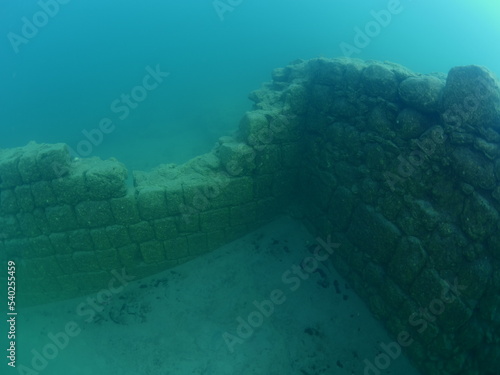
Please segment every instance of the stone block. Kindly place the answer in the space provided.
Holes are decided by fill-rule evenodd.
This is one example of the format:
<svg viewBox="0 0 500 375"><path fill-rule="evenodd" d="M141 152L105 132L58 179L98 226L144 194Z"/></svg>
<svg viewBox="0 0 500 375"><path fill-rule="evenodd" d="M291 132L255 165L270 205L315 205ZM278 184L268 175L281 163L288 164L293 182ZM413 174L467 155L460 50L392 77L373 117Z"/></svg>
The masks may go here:
<svg viewBox="0 0 500 375"><path fill-rule="evenodd" d="M49 238L56 254L69 254L72 252L72 248L71 248L69 243L68 234L65 232L61 233L50 233Z"/></svg>
<svg viewBox="0 0 500 375"><path fill-rule="evenodd" d="M229 175L234 177L248 175L255 169L255 157L256 153L254 149L246 144L241 142L232 141L223 143L218 147L217 153L225 170Z"/></svg>
<svg viewBox="0 0 500 375"><path fill-rule="evenodd" d="M47 207L45 210L45 214L48 224L48 226L51 232L62 232L74 229L78 227L77 220L74 212L72 207L68 205L63 205L59 206Z"/></svg>
<svg viewBox="0 0 500 375"><path fill-rule="evenodd" d="M165 192L164 188L154 187L149 187L147 188L142 188L139 192L137 199L138 208L141 218L145 220L150 220L162 218L168 216Z"/></svg>
<svg viewBox="0 0 500 375"><path fill-rule="evenodd" d="M25 212L30 212L34 209L35 205L33 197L31 192L31 188L30 185L20 185L15 188L15 193L17 198L17 202L19 206L20 209Z"/></svg>
<svg viewBox="0 0 500 375"><path fill-rule="evenodd" d="M111 199L110 201L111 209L117 224L124 224L124 225L137 223L141 220L139 214L137 206L137 202L135 196L131 195L127 195L124 197Z"/></svg>
<svg viewBox="0 0 500 375"><path fill-rule="evenodd" d="M81 251L84 252L88 252L94 250L94 244L92 238L88 229L80 229L76 230L67 232L68 234L68 240L70 248L75 252Z"/></svg>
<svg viewBox="0 0 500 375"><path fill-rule="evenodd" d="M60 203L73 205L89 198L85 185L84 169L75 167L71 169L69 173L63 177L52 180L52 187L55 195Z"/></svg>
<svg viewBox="0 0 500 375"><path fill-rule="evenodd" d="M150 241L139 244L142 256L146 264L147 263L157 263L165 260L165 254L162 242L156 240Z"/></svg>
<svg viewBox="0 0 500 375"><path fill-rule="evenodd" d="M0 216L0 234L3 239L19 237L22 236L22 231L20 226L16 217L12 215L8 215L4 216Z"/></svg>
<svg viewBox="0 0 500 375"><path fill-rule="evenodd" d="M184 203L183 197L183 193L182 189L171 189L167 188L166 193L166 210L169 215L173 215L181 213L181 208Z"/></svg>
<svg viewBox="0 0 500 375"><path fill-rule="evenodd" d="M41 231L41 232L45 234L49 234L51 232L49 228L49 224L45 214L45 210L41 208L35 208L32 212L37 226Z"/></svg>
<svg viewBox="0 0 500 375"><path fill-rule="evenodd" d="M32 213L20 213L16 215L16 216L21 230L24 236L29 237L35 237L41 235L42 233L41 229L37 226L37 221Z"/></svg>
<svg viewBox="0 0 500 375"><path fill-rule="evenodd" d="M92 241L96 250L102 250L111 248L113 246L108 236L106 228L99 228L95 229L91 229L90 231L90 235L92 239Z"/></svg>
<svg viewBox="0 0 500 375"><path fill-rule="evenodd" d="M53 205L56 205L58 201L52 189L51 182L47 181L39 181L31 184L31 190L35 206L40 207L45 207Z"/></svg>
<svg viewBox="0 0 500 375"><path fill-rule="evenodd" d="M230 178L225 185L221 188L221 192L218 196L213 199L213 207L216 208L236 205L248 202L253 199L253 179L249 177L240 177L236 178Z"/></svg>
<svg viewBox="0 0 500 375"><path fill-rule="evenodd" d="M126 268L130 268L132 269L136 267L142 260L142 256L138 244L130 244L125 246L118 248L118 254L121 262Z"/></svg>
<svg viewBox="0 0 500 375"><path fill-rule="evenodd" d="M55 258L58 264L63 271L64 274L71 275L78 273L79 271L75 263L74 262L72 254L57 254L56 253Z"/></svg>
<svg viewBox="0 0 500 375"><path fill-rule="evenodd" d="M281 156L280 147L277 145L271 145L259 146L256 150L255 161L257 174L264 174L273 173L281 169L282 169Z"/></svg>
<svg viewBox="0 0 500 375"><path fill-rule="evenodd" d="M2 213L2 215L7 214L16 214L19 210L19 206L17 202L17 198L14 192L14 190L10 189L8 190L4 190L0 192L0 213Z"/></svg>
<svg viewBox="0 0 500 375"><path fill-rule="evenodd" d="M111 249L99 250L96 251L96 256L99 263L101 269L111 271L109 270L118 269L122 267L118 254L118 251L114 248L109 248Z"/></svg>
<svg viewBox="0 0 500 375"><path fill-rule="evenodd" d="M229 225L229 221L230 217L229 208L222 208L220 209L215 209L200 213L200 226L202 231L207 232L211 232L218 229L223 229Z"/></svg>
<svg viewBox="0 0 500 375"><path fill-rule="evenodd" d="M79 272L87 273L89 272L96 271L100 270L100 266L94 251L81 251L73 253L73 260Z"/></svg>
<svg viewBox="0 0 500 375"><path fill-rule="evenodd" d="M179 233L191 233L200 231L199 219L199 215L196 211L191 213L186 213L182 215L176 217L176 221L177 227Z"/></svg>
<svg viewBox="0 0 500 375"><path fill-rule="evenodd" d="M240 122L239 127L243 137L247 140L248 144L253 145L262 144L262 139L267 139L269 132L269 121L264 111L253 111L249 112L246 112Z"/></svg>
<svg viewBox="0 0 500 375"><path fill-rule="evenodd" d="M20 147L15 149L10 149L0 150L0 189L12 188L22 184L22 179L17 167L21 152Z"/></svg>
<svg viewBox="0 0 500 375"><path fill-rule="evenodd" d="M128 232L127 227L120 225L114 225L112 226L106 227L106 233L108 238L111 245L110 247L122 247L127 245L131 243L131 239Z"/></svg>
<svg viewBox="0 0 500 375"><path fill-rule="evenodd" d="M81 202L75 206L75 210L79 225L83 227L100 227L109 225L113 223L114 219L112 214L110 205L108 201L85 201Z"/></svg>
<svg viewBox="0 0 500 375"><path fill-rule="evenodd" d="M42 175L38 167L37 160L37 156L38 150L36 144L31 143L23 148L23 152L19 159L18 164L18 170L24 184L30 184L34 182L42 180Z"/></svg>
<svg viewBox="0 0 500 375"><path fill-rule="evenodd" d="M416 77L410 77L401 82L399 86L399 95L404 103L418 110L429 113L436 112L440 109L440 102L443 89L445 85L445 81L435 76L418 76Z"/></svg>
<svg viewBox="0 0 500 375"><path fill-rule="evenodd" d="M126 180L127 178L127 170L123 164L113 159L103 161L99 160L91 164L89 169L85 172L85 186L88 192L90 199L99 200L112 198L123 197L127 192Z"/></svg>
<svg viewBox="0 0 500 375"><path fill-rule="evenodd" d="M133 242L140 243L153 240L155 236L154 230L148 221L143 221L136 224L128 226L128 229L130 237Z"/></svg>
<svg viewBox="0 0 500 375"><path fill-rule="evenodd" d="M167 260L176 260L185 258L189 256L187 238L183 236L164 241L164 247Z"/></svg>
<svg viewBox="0 0 500 375"><path fill-rule="evenodd" d="M207 252L207 237L205 233L195 233L197 234L192 234L187 236L188 246L189 255L195 256L198 255L203 254Z"/></svg>
<svg viewBox="0 0 500 375"><path fill-rule="evenodd" d="M254 222L257 218L257 204L254 202L250 202L248 203L231 207L230 210L230 226L237 226L243 224L249 224Z"/></svg>
<svg viewBox="0 0 500 375"><path fill-rule="evenodd" d="M45 257L50 256L55 254L55 250L53 247L49 237L45 235L42 235L37 237L31 238L29 240L30 247L32 250L33 257L37 258L40 257Z"/></svg>
<svg viewBox="0 0 500 375"><path fill-rule="evenodd" d="M160 219L152 221L153 229L154 227L155 236L157 240L166 240L174 238L178 235L176 221L173 217L169 217L171 218Z"/></svg>
<svg viewBox="0 0 500 375"><path fill-rule="evenodd" d="M425 252L419 239L414 237L404 237L395 251L395 254L388 266L388 273L394 281L403 286L409 286L413 282L424 266L428 258L426 252Z"/></svg>
<svg viewBox="0 0 500 375"><path fill-rule="evenodd" d="M36 157L38 166L43 179L47 181L61 177L67 174L70 167L71 159L67 145L62 143L55 144L45 144L39 145L38 152Z"/></svg>

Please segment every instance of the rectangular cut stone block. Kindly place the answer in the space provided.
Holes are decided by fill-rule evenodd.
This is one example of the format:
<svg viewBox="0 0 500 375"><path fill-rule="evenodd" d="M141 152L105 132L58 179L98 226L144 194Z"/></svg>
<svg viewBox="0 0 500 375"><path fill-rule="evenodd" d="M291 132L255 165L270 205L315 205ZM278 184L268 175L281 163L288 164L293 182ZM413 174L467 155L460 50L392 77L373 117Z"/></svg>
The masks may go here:
<svg viewBox="0 0 500 375"><path fill-rule="evenodd" d="M80 251L73 253L73 260L79 272L87 273L88 272L100 270L100 266L97 259L95 251Z"/></svg>
<svg viewBox="0 0 500 375"><path fill-rule="evenodd" d="M268 145L264 146L257 147L255 160L256 166L256 172L259 174L263 174L274 173L282 168L280 150L279 146L275 145Z"/></svg>
<svg viewBox="0 0 500 375"><path fill-rule="evenodd" d="M229 208L223 208L219 209L211 210L204 212L200 213L200 222L201 230L205 232L210 232L219 229L223 229L229 225Z"/></svg>
<svg viewBox="0 0 500 375"><path fill-rule="evenodd" d="M176 217L176 222L177 228L179 233L190 233L197 232L200 230L199 219L199 214L197 213L193 213L191 214L187 214Z"/></svg>
<svg viewBox="0 0 500 375"><path fill-rule="evenodd" d="M221 186L219 194L211 200L214 208L230 206L236 205L248 202L253 199L253 179L250 177L240 177L236 178L229 178L225 184Z"/></svg>
<svg viewBox="0 0 500 375"><path fill-rule="evenodd" d="M111 271L109 270L118 269L122 267L118 254L118 251L114 248L110 248L112 249L100 250L96 251L96 256L99 263L101 269Z"/></svg>
<svg viewBox="0 0 500 375"><path fill-rule="evenodd" d="M24 184L29 184L33 182L39 181L42 179L42 175L38 167L37 160L37 148L31 146L35 145L31 143L23 148L23 152L20 158L17 166L22 179Z"/></svg>
<svg viewBox="0 0 500 375"><path fill-rule="evenodd" d="M8 190L4 190L0 192L0 212L2 215L7 214L16 214L19 210L19 206L17 202L17 198L14 192L14 190L10 189Z"/></svg>
<svg viewBox="0 0 500 375"><path fill-rule="evenodd" d="M121 263L127 268L131 268L131 269L135 268L138 263L142 261L142 257L141 253L137 244L130 244L125 246L117 248Z"/></svg>
<svg viewBox="0 0 500 375"><path fill-rule="evenodd" d="M55 144L45 144L39 145L38 151L36 159L41 174L43 179L48 181L62 176L68 173L70 167L71 161L69 150L66 144L60 143Z"/></svg>
<svg viewBox="0 0 500 375"><path fill-rule="evenodd" d="M52 180L52 188L59 202L59 203L73 205L89 198L85 186L85 179L84 174L85 170L81 168L72 168L68 174L62 177Z"/></svg>
<svg viewBox="0 0 500 375"><path fill-rule="evenodd" d="M114 225L106 228L107 237L109 238L112 247L121 247L131 243L131 239L128 231L126 227L121 225Z"/></svg>
<svg viewBox="0 0 500 375"><path fill-rule="evenodd" d="M171 189L167 188L166 193L166 210L168 214L168 215L172 215L179 214L181 211L181 206L184 204L183 193L182 189L178 188L175 189Z"/></svg>
<svg viewBox="0 0 500 375"><path fill-rule="evenodd" d="M176 221L173 217L168 218L156 220L152 222L155 234L156 240L166 240L174 238L178 235Z"/></svg>
<svg viewBox="0 0 500 375"><path fill-rule="evenodd" d="M92 229L91 228L90 233L94 247L97 250L102 250L111 248L112 246L111 242L107 234L106 228L98 228L96 229Z"/></svg>
<svg viewBox="0 0 500 375"><path fill-rule="evenodd" d="M187 257L189 253L188 250L188 243L186 237L182 236L182 237L175 238L170 240L164 241L164 245L166 257L167 260L174 260L181 259Z"/></svg>
<svg viewBox="0 0 500 375"><path fill-rule="evenodd" d="M64 233L52 233L48 236L51 242L56 254L68 254L72 252L72 250L70 246L68 237L67 233L63 232Z"/></svg>
<svg viewBox="0 0 500 375"><path fill-rule="evenodd" d="M150 187L146 188L142 188L139 192L137 200L140 215L142 219L146 220L150 220L162 218L168 216L167 206L165 192L164 188L154 187Z"/></svg>
<svg viewBox="0 0 500 375"><path fill-rule="evenodd" d="M22 184L22 179L17 167L18 163L20 157L22 152L20 148L13 149L0 150L0 188L12 188Z"/></svg>
<svg viewBox="0 0 500 375"><path fill-rule="evenodd" d="M155 236L154 231L150 223L146 221L142 221L142 222L129 226L128 229L131 240L134 242L140 243L152 240Z"/></svg>
<svg viewBox="0 0 500 375"><path fill-rule="evenodd" d="M78 226L75 214L72 207L68 205L64 205L60 206L48 207L45 209L45 213L48 223L49 229L53 232L61 232L71 230L77 228Z"/></svg>
<svg viewBox="0 0 500 375"><path fill-rule="evenodd" d="M130 224L134 224L140 221L139 211L138 211L136 198L132 195L127 195L124 197L118 198L114 198L109 201L111 205L111 209L117 224L123 224L125 225Z"/></svg>
<svg viewBox="0 0 500 375"><path fill-rule="evenodd" d="M55 250L52 245L48 236L42 234L41 236L30 238L29 241L33 256L36 257L44 257L56 254L55 253Z"/></svg>
<svg viewBox="0 0 500 375"><path fill-rule="evenodd" d="M39 181L31 184L31 190L35 206L40 207L45 207L57 204L57 199L52 188L51 182L47 181Z"/></svg>
<svg viewBox="0 0 500 375"><path fill-rule="evenodd" d="M32 213L20 213L16 215L16 216L21 230L24 236L29 237L35 237L41 235L42 233L41 229L37 226L37 221Z"/></svg>
<svg viewBox="0 0 500 375"><path fill-rule="evenodd" d="M165 260L164 248L162 242L154 240L155 241L150 241L140 244L140 248L141 252L143 258L146 263L157 263Z"/></svg>
<svg viewBox="0 0 500 375"><path fill-rule="evenodd" d="M26 212L30 212L34 209L35 205L34 200L32 194L30 185L20 185L15 187L15 193L17 198L17 202L20 209Z"/></svg>
<svg viewBox="0 0 500 375"><path fill-rule="evenodd" d="M80 203L75 206L75 210L79 225L83 227L100 227L109 225L113 223L114 219L112 214L110 205L108 201L85 201Z"/></svg>
<svg viewBox="0 0 500 375"><path fill-rule="evenodd" d="M93 200L102 200L111 198L122 197L126 194L127 190L126 184L127 170L123 164L113 159L103 161L99 160L89 165L89 167L85 174L85 185L89 195L89 198Z"/></svg>
<svg viewBox="0 0 500 375"><path fill-rule="evenodd" d="M68 239L69 245L74 252L80 251L84 251L88 252L93 250L94 246L90 232L88 229L80 229L76 230L67 232L68 234Z"/></svg>

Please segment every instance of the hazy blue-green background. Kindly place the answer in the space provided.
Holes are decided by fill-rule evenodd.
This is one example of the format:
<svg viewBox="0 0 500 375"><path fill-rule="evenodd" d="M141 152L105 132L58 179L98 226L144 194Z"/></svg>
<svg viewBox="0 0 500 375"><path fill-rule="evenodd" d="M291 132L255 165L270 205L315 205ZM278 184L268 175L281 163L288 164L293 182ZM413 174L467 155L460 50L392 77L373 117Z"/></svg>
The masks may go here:
<svg viewBox="0 0 500 375"><path fill-rule="evenodd" d="M143 0L139 1L75 0L61 6L59 11L16 55L7 37L8 32L21 33L22 17L32 18L40 8L36 1L18 0L1 0L0 6L0 147L21 146L31 140L39 142L66 142L74 149L84 138L81 130L96 128L101 118L108 117L115 121L116 131L106 135L101 145L93 147L91 155L105 157L114 156L132 168L149 168L160 162L182 162L193 156L209 151L218 137L235 130L242 114L252 106L246 95L269 79L272 70L298 58L335 57L342 55L339 46L340 42L352 43L356 27L363 28L372 18L369 11L385 9L389 1L334 0L244 0L221 20L214 8L212 0ZM401 0L402 12L393 17L389 25L364 49L352 57L396 61L418 72L447 71L452 65L481 64L500 74L498 47L500 40L499 8L495 1L435 0ZM122 122L110 109L111 102L141 83L146 67L158 65L171 74L158 89L150 92L147 98Z"/></svg>

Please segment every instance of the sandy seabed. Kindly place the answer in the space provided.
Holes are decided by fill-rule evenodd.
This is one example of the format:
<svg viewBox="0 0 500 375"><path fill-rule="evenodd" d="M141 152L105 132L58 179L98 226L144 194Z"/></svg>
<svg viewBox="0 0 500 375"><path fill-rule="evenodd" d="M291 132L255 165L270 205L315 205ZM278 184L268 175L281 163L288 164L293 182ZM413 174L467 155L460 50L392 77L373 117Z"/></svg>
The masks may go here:
<svg viewBox="0 0 500 375"><path fill-rule="evenodd" d="M367 361L374 363L377 356L384 352L380 344L393 342L361 301L327 261L319 262L314 272L306 273L308 265L304 263L318 243L299 222L287 217L280 217L271 223L242 238L194 260L145 279L132 281L115 293L104 305L87 303L92 296L20 310L18 319L17 370L11 373L63 375L185 375L189 374L206 375L282 375L359 374L380 375L366 369ZM419 374L402 354L385 364L380 374ZM73 337L61 333L69 328ZM53 350L58 339L60 348ZM26 367L26 372L20 372L21 365Z"/></svg>

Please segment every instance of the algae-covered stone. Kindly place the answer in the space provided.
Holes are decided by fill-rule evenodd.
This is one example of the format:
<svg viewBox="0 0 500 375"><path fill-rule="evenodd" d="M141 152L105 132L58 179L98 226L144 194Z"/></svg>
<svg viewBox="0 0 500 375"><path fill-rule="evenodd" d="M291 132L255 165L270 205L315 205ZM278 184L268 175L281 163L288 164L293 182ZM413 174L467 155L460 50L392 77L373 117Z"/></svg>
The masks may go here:
<svg viewBox="0 0 500 375"><path fill-rule="evenodd" d="M55 195L60 203L73 205L82 201L88 199L88 195L85 184L85 169L82 167L80 162L76 162L72 164L68 174L62 177L52 180L51 184Z"/></svg>
<svg viewBox="0 0 500 375"><path fill-rule="evenodd" d="M499 214L491 204L484 197L477 193L474 193L466 199L463 212L460 216L463 230L473 239L480 240L484 239L494 231L499 229Z"/></svg>
<svg viewBox="0 0 500 375"><path fill-rule="evenodd" d="M139 212L137 206L137 201L134 195L127 195L124 197L118 198L114 198L109 200L114 218L117 224L133 224L139 222L140 220Z"/></svg>
<svg viewBox="0 0 500 375"><path fill-rule="evenodd" d="M127 175L127 170L123 164L113 159L103 161L99 160L92 163L90 167L85 174L85 185L91 199L105 199L121 197L125 195L127 191L126 183Z"/></svg>
<svg viewBox="0 0 500 375"><path fill-rule="evenodd" d="M9 189L10 190L4 190L0 192L0 212L2 215L7 214L14 214L18 212L19 208L17 201L17 198L13 190Z"/></svg>
<svg viewBox="0 0 500 375"><path fill-rule="evenodd" d="M70 167L71 160L68 147L66 144L59 143L55 144L45 144L39 145L37 156L37 162L41 175L44 180L50 180L61 177L67 174Z"/></svg>
<svg viewBox="0 0 500 375"><path fill-rule="evenodd" d="M137 200L138 207L141 218L145 220L149 220L162 218L168 216L165 193L164 188L152 186L154 187L141 188L138 195Z"/></svg>
<svg viewBox="0 0 500 375"><path fill-rule="evenodd" d="M256 172L260 174L274 173L275 172L282 168L280 150L279 146L275 145L260 146L256 151L255 160L256 168Z"/></svg>
<svg viewBox="0 0 500 375"><path fill-rule="evenodd" d="M71 253L72 251L71 246L70 248L68 236L66 232L62 232L64 233L50 233L49 238L54 249L56 254L62 254Z"/></svg>
<svg viewBox="0 0 500 375"><path fill-rule="evenodd" d="M75 206L75 210L79 225L83 227L93 227L106 226L112 224L114 220L109 202L107 201L85 201L80 203Z"/></svg>
<svg viewBox="0 0 500 375"><path fill-rule="evenodd" d="M110 270L117 269L122 267L118 254L118 252L114 247L109 249L101 250L96 251L96 257L101 269L106 270Z"/></svg>
<svg viewBox="0 0 500 375"><path fill-rule="evenodd" d="M113 225L105 228L107 238L108 238L112 247L121 247L126 245L130 243L131 241L128 230L125 226L119 225Z"/></svg>
<svg viewBox="0 0 500 375"><path fill-rule="evenodd" d="M399 94L402 100L408 105L418 110L425 112L438 112L442 93L446 81L434 76L428 75L426 76L420 76L410 77L404 80L399 86Z"/></svg>
<svg viewBox="0 0 500 375"><path fill-rule="evenodd" d="M252 111L250 112L246 112L240 122L239 127L241 133L243 137L247 141L249 145L257 145L262 144L267 141L270 133L269 125L269 121L264 111Z"/></svg>
<svg viewBox="0 0 500 375"><path fill-rule="evenodd" d="M417 138L425 132L431 125L428 120L424 115L417 111L410 108L405 108L399 113L396 121L397 123L396 128L397 126L398 135L402 138L408 140L408 139Z"/></svg>
<svg viewBox="0 0 500 375"><path fill-rule="evenodd" d="M146 264L147 263L157 263L165 260L165 256L164 252L163 243L160 241L153 240L155 241L150 241L140 244L140 248L142 256Z"/></svg>
<svg viewBox="0 0 500 375"><path fill-rule="evenodd" d="M225 170L232 176L248 175L255 167L255 152L253 148L243 143L233 141L235 142L226 142L221 144L218 149L218 155Z"/></svg>
<svg viewBox="0 0 500 375"><path fill-rule="evenodd" d="M55 254L55 250L53 247L49 237L45 235L42 235L29 239L29 243L33 253L33 257L43 257L53 255Z"/></svg>
<svg viewBox="0 0 500 375"><path fill-rule="evenodd" d="M412 237L404 237L395 251L395 254L389 265L388 270L389 275L397 282L404 286L409 286L420 272L424 266L428 258L426 253L423 248L421 243L418 238Z"/></svg>
<svg viewBox="0 0 500 375"><path fill-rule="evenodd" d="M32 212L35 207L35 205L30 185L20 185L15 188L15 193L17 198L17 202L21 210L27 212Z"/></svg>
<svg viewBox="0 0 500 375"><path fill-rule="evenodd" d="M374 63L365 68L362 73L363 85L367 94L376 97L380 97L386 100L393 101L397 97L398 81L392 70L381 64Z"/></svg>
<svg viewBox="0 0 500 375"><path fill-rule="evenodd" d="M117 249L121 263L126 267L131 268L135 268L142 260L141 253L138 244L131 244L124 246Z"/></svg>
<svg viewBox="0 0 500 375"><path fill-rule="evenodd" d="M22 184L22 179L20 174L18 170L18 165L21 154L21 148L17 148L15 149L10 149L0 150L0 188L4 189L7 188L11 188L16 186Z"/></svg>
<svg viewBox="0 0 500 375"><path fill-rule="evenodd" d="M36 217L31 213L20 213L16 215L21 229L24 236L29 237L34 237L38 236L42 234L42 230L38 227Z"/></svg>
<svg viewBox="0 0 500 375"><path fill-rule="evenodd" d="M493 163L486 158L475 151L465 147L459 147L453 151L452 156L454 162L452 165L457 174L462 180L475 187L478 187L484 189L492 189L496 187L497 183L495 176Z"/></svg>
<svg viewBox="0 0 500 375"><path fill-rule="evenodd" d="M101 250L111 248L112 246L111 242L107 234L106 228L98 228L96 229L92 229L91 228L90 233L92 240L95 249Z"/></svg>
<svg viewBox="0 0 500 375"><path fill-rule="evenodd" d="M173 238L175 238L178 234L176 222L174 218L163 218L165 219L154 220L152 223L154 229L156 240L167 240Z"/></svg>
<svg viewBox="0 0 500 375"><path fill-rule="evenodd" d="M100 266L94 251L81 251L73 253L73 260L79 272L87 273L91 271L96 271L100 270Z"/></svg>
<svg viewBox="0 0 500 375"><path fill-rule="evenodd" d="M18 165L18 169L24 184L29 184L33 182L38 181L42 179L42 175L39 169L37 162L38 145L32 142L23 148L23 152L19 160Z"/></svg>
<svg viewBox="0 0 500 375"><path fill-rule="evenodd" d="M72 207L68 205L63 205L59 206L47 207L45 210L45 214L48 222L48 226L51 232L62 232L74 229L78 227L77 220L74 212Z"/></svg>
<svg viewBox="0 0 500 375"><path fill-rule="evenodd" d="M56 195L55 195L50 181L39 181L31 184L31 190L34 202L37 207L44 207L54 205L58 202Z"/></svg>
<svg viewBox="0 0 500 375"><path fill-rule="evenodd" d="M498 81L490 71L483 67L472 65L467 66L455 67L450 70L443 92L442 103L442 117L444 122L448 125L462 128L468 125L473 127L500 126L500 93Z"/></svg>
<svg viewBox="0 0 500 375"><path fill-rule="evenodd" d="M68 231L68 240L70 248L74 251L92 251L94 248L94 246L90 232L88 229L78 229L80 230Z"/></svg>
<svg viewBox="0 0 500 375"><path fill-rule="evenodd" d="M128 229L131 240L138 243L149 241L154 239L155 234L153 229L150 223L146 221L143 221L136 224L128 226Z"/></svg>

